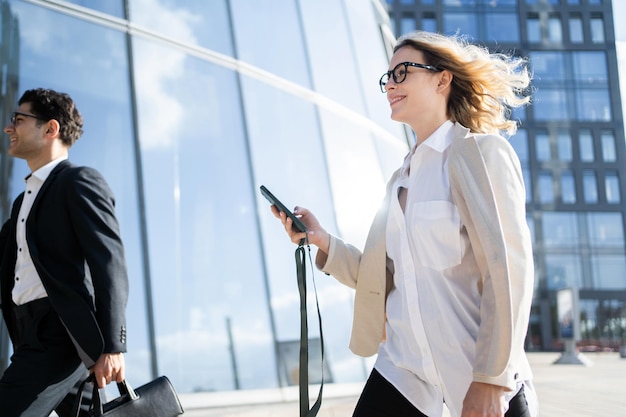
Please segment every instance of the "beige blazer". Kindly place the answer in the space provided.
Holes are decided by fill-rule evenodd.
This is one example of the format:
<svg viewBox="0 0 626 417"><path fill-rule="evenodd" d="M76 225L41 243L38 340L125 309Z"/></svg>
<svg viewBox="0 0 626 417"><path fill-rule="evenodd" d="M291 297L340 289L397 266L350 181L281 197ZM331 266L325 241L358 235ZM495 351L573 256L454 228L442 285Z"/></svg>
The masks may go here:
<svg viewBox="0 0 626 417"><path fill-rule="evenodd" d="M496 135L476 135L457 123L454 128L454 138L449 150L448 163L452 196L468 234L481 276L481 320L476 346L473 380L503 386L514 389L518 380L527 380L532 378L524 347L532 298L534 271L531 241L525 214L525 190L518 157L506 139ZM393 264L386 255L385 236L391 188L400 170L393 174L388 184L386 197L372 224L363 252L331 235L329 254L319 251L315 262L319 268L349 287L356 289L352 332L350 348L356 355L369 356L377 353L379 345L384 338L386 297L393 286Z"/></svg>

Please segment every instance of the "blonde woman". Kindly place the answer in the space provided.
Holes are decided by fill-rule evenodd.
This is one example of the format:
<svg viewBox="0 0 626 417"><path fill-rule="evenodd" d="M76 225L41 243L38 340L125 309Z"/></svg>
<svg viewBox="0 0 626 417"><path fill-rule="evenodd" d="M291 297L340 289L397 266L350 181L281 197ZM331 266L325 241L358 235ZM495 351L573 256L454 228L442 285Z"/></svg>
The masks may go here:
<svg viewBox="0 0 626 417"><path fill-rule="evenodd" d="M354 417L442 416L444 403L453 417L536 417L537 403L531 381L531 370L524 351L533 287L533 260L530 236L525 217L525 192L519 160L511 146L499 132L515 133L516 123L507 119L511 108L527 104L530 79L524 60L501 54L493 54L456 36L452 37L418 31L399 38L388 71L380 78L380 86L389 101L392 119L410 125L417 142L388 183L385 201L374 220L363 252L328 233L309 210L296 206L295 213L308 228L308 241L318 247L316 263L320 269L356 290L350 350L361 356L379 355L354 412ZM292 230L292 221L272 206L294 244L305 236Z"/></svg>

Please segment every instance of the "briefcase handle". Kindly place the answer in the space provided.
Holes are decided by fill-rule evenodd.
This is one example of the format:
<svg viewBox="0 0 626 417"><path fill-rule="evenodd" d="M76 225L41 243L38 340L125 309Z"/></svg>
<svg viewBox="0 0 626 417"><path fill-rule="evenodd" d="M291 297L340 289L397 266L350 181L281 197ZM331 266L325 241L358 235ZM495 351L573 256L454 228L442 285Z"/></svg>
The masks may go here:
<svg viewBox="0 0 626 417"><path fill-rule="evenodd" d="M98 386L95 382L95 375L92 373L81 383L78 389L77 397L74 405L74 409L72 415L76 417L79 417L80 405L82 403L83 391L85 384L89 382L93 383L92 406L93 417L102 417L104 414L103 406ZM120 400L125 401L132 401L138 399L139 397L127 381L125 379L121 382L118 382L117 385L120 396Z"/></svg>

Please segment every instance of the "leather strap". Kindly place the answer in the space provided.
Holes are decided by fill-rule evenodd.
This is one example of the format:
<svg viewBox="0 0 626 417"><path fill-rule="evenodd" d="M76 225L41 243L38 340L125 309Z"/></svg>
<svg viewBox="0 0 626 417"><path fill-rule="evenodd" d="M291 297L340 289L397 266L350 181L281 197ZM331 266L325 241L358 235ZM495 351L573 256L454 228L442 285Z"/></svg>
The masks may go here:
<svg viewBox="0 0 626 417"><path fill-rule="evenodd" d="M300 297L300 316L301 322L300 345L299 370L299 389L300 411L300 417L312 417L316 416L321 406L324 380L324 346L321 316L316 288L314 278L313 283L320 335L321 357L322 367L321 372L322 378L317 398L313 406L309 409L309 396L308 387L309 383L308 372L308 331L307 308L306 259L305 242L301 242L295 253L298 286ZM313 264L311 256L311 249L306 238L306 246L309 252L308 255L311 268Z"/></svg>

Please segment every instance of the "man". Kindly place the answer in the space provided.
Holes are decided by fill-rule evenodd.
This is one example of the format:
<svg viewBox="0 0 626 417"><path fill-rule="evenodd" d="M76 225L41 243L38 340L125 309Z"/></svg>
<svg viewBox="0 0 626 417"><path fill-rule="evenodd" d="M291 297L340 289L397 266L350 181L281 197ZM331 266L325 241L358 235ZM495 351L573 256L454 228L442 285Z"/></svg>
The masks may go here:
<svg viewBox="0 0 626 417"><path fill-rule="evenodd" d="M13 345L14 352L10 364L0 379L0 414L4 417L47 417L55 408L60 415L66 415L59 405L77 383L87 376L87 369L95 375L95 381L100 388L113 381L123 381L125 368L123 353L126 349L126 333L125 312L128 295L128 281L123 247L118 224L114 211L114 196L103 178L95 169L75 166L68 161L69 148L81 136L83 120L72 99L66 94L47 89L33 89L25 92L4 131L10 138L8 154L26 161L32 173L25 178L25 191L15 200L9 220L3 225L0 235L0 298L2 311Z"/></svg>

